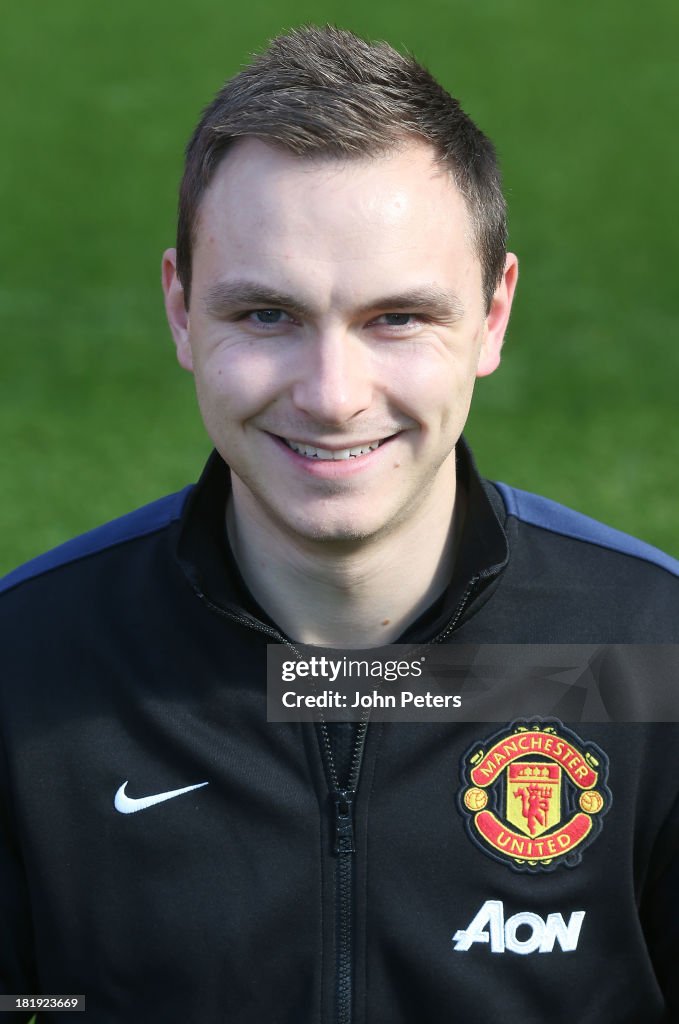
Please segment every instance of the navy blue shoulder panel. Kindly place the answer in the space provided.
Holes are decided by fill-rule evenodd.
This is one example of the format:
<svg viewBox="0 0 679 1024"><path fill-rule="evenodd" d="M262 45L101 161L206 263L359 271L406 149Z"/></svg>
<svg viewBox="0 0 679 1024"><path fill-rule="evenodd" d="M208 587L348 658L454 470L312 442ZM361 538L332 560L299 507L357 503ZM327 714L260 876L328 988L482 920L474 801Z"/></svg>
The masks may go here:
<svg viewBox="0 0 679 1024"><path fill-rule="evenodd" d="M18 567L0 581L0 594L23 582L59 567L135 539L161 530L180 517L186 500L194 485L189 485L181 491L162 498L70 540Z"/></svg>
<svg viewBox="0 0 679 1024"><path fill-rule="evenodd" d="M621 553L658 565L674 575L679 577L679 562L655 547L551 500L498 482L494 484L501 494L508 513L524 522L558 534Z"/></svg>

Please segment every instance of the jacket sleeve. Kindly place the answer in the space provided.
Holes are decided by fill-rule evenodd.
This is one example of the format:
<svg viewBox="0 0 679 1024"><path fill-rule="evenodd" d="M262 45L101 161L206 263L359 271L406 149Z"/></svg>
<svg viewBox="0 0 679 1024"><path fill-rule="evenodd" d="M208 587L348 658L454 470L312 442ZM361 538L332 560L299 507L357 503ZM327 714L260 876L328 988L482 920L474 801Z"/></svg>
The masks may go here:
<svg viewBox="0 0 679 1024"><path fill-rule="evenodd" d="M26 879L10 808L4 751L0 745L0 994L22 995L39 992L35 975L30 907ZM0 1013L1 1024L21 1024L32 1019L32 1010Z"/></svg>

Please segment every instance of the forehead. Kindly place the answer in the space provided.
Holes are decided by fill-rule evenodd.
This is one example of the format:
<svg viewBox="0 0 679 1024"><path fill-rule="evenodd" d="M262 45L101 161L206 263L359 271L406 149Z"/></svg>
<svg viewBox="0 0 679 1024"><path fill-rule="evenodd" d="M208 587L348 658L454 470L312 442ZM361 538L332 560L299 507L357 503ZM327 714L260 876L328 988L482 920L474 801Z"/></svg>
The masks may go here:
<svg viewBox="0 0 679 1024"><path fill-rule="evenodd" d="M194 275L223 273L227 264L240 273L246 270L293 274L295 270L322 278L331 265L356 278L362 273L388 275L417 270L424 281L436 275L444 265L467 266L473 277L481 272L473 250L471 225L467 207L448 170L438 164L431 146L420 141L410 142L384 155L362 159L302 158L262 141L250 138L238 141L219 166L203 198L199 211L194 250Z"/></svg>
<svg viewBox="0 0 679 1024"><path fill-rule="evenodd" d="M266 213L278 223L299 206L306 207L320 198L329 213L336 207L340 207L343 221L350 212L352 220L383 221L393 224L404 220L411 210L419 215L435 213L437 217L461 222L468 231L470 226L467 206L449 171L437 161L433 148L423 141L407 141L399 148L377 156L342 160L330 157L302 157L256 138L245 138L234 142L218 167L201 203L198 219L199 231L215 220L221 220L223 212Z"/></svg>

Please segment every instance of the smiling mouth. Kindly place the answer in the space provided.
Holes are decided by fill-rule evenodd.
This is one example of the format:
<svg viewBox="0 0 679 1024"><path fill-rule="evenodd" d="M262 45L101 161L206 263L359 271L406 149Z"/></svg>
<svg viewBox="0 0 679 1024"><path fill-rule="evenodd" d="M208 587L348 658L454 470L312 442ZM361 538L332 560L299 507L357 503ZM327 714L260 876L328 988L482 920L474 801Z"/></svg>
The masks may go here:
<svg viewBox="0 0 679 1024"><path fill-rule="evenodd" d="M311 459L330 461L338 461L359 458L372 452L385 442L389 438L384 438L348 448L333 450L316 447L285 438L280 438L286 445L298 454Z"/></svg>

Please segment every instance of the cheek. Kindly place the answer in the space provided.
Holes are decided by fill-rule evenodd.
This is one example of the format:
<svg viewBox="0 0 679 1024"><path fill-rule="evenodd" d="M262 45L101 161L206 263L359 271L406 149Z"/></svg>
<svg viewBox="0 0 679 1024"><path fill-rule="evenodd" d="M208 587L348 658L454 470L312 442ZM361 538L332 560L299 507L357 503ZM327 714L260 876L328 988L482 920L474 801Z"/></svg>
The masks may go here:
<svg viewBox="0 0 679 1024"><path fill-rule="evenodd" d="M442 357L440 352L417 352L414 358L393 362L390 375L390 396L400 410L425 427L434 430L461 427L468 412L475 379L475 367L472 361L449 352Z"/></svg>
<svg viewBox="0 0 679 1024"><path fill-rule="evenodd" d="M254 414L262 408L274 401L280 392L283 375L272 353L254 343L249 342L238 346L217 348L205 358L194 363L197 394L202 408L210 410L217 408L221 418L242 419Z"/></svg>

